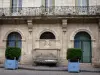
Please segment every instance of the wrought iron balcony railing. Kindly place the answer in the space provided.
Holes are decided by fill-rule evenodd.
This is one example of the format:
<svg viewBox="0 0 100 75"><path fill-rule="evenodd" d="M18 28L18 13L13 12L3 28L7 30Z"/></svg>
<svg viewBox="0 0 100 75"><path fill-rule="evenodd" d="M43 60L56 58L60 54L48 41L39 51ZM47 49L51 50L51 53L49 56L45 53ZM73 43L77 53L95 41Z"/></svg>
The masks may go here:
<svg viewBox="0 0 100 75"><path fill-rule="evenodd" d="M46 16L53 15L51 16L58 15L100 15L100 6L57 6L53 7L47 7L49 8L41 7L26 7L18 8L20 7L8 8L0 8L0 16L41 16L42 15Z"/></svg>

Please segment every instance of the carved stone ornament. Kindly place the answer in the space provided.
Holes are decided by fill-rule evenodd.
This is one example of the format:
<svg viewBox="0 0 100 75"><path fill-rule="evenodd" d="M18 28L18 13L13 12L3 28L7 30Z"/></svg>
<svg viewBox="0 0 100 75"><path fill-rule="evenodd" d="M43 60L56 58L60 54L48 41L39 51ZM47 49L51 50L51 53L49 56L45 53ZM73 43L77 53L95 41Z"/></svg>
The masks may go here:
<svg viewBox="0 0 100 75"><path fill-rule="evenodd" d="M33 27L32 20L27 20L27 21L29 32L32 32Z"/></svg>
<svg viewBox="0 0 100 75"><path fill-rule="evenodd" d="M100 32L100 18L99 20L99 23L98 26Z"/></svg>
<svg viewBox="0 0 100 75"><path fill-rule="evenodd" d="M62 28L63 32L66 32L67 28L67 19L63 19L65 20L62 20Z"/></svg>

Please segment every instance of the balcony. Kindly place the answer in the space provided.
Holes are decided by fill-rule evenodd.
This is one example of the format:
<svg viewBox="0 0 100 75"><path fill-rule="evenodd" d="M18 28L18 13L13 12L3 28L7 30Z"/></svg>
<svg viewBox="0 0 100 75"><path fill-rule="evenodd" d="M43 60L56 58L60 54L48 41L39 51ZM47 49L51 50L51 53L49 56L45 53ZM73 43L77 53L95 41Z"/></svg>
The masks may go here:
<svg viewBox="0 0 100 75"><path fill-rule="evenodd" d="M41 7L28 7L16 8L10 9L12 8L0 8L0 16L62 16L77 15L100 15L100 6L57 6L53 7L47 7L49 8Z"/></svg>

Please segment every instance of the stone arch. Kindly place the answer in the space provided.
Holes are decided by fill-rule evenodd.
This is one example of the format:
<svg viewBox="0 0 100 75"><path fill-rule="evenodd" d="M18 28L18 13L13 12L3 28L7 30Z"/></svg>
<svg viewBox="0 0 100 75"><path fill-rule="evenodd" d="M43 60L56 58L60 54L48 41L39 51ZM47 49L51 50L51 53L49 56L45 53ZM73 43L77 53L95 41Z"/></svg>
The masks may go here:
<svg viewBox="0 0 100 75"><path fill-rule="evenodd" d="M22 36L17 32L12 32L8 35L6 45L8 47L15 47L22 48Z"/></svg>
<svg viewBox="0 0 100 75"><path fill-rule="evenodd" d="M91 43L92 45L91 38L90 34L89 34L85 31L81 31L77 33L74 38L74 48L80 48L82 51L82 57L80 62L83 63L91 63L91 62L92 58L91 60L92 54L92 47Z"/></svg>
<svg viewBox="0 0 100 75"><path fill-rule="evenodd" d="M43 32L45 33L41 34L40 39L56 39L54 34L51 32Z"/></svg>
<svg viewBox="0 0 100 75"><path fill-rule="evenodd" d="M46 29L42 31L41 31L39 35L38 39L40 39L40 36L45 32L50 32L54 34L55 38L56 39L57 39L57 35L56 34L53 30Z"/></svg>
<svg viewBox="0 0 100 75"><path fill-rule="evenodd" d="M89 34L91 38L91 41L94 41L95 40L91 31L87 29L79 29L75 30L72 34L71 33L70 40L74 40L75 35L79 32L85 32Z"/></svg>
<svg viewBox="0 0 100 75"><path fill-rule="evenodd" d="M13 32L16 32L20 34L22 38L22 41L25 41L25 38L22 32L19 30L13 29L15 30L9 30L5 35L3 40L6 41L9 34Z"/></svg>

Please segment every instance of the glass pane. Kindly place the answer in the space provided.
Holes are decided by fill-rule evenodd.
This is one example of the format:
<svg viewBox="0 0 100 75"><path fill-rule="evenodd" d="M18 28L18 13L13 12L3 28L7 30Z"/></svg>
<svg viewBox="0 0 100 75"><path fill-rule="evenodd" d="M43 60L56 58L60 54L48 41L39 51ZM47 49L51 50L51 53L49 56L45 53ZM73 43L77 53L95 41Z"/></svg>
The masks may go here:
<svg viewBox="0 0 100 75"><path fill-rule="evenodd" d="M76 1L78 5L76 6L88 6L88 0L78 0Z"/></svg>
<svg viewBox="0 0 100 75"><path fill-rule="evenodd" d="M78 6L82 6L82 0L78 0Z"/></svg>
<svg viewBox="0 0 100 75"><path fill-rule="evenodd" d="M75 40L74 43L74 47L77 48L81 48L81 41L79 40Z"/></svg>
<svg viewBox="0 0 100 75"><path fill-rule="evenodd" d="M20 35L16 35L16 40L21 40L21 36Z"/></svg>
<svg viewBox="0 0 100 75"><path fill-rule="evenodd" d="M12 0L12 6L13 10L12 8L13 12L15 12L17 11L17 0Z"/></svg>
<svg viewBox="0 0 100 75"><path fill-rule="evenodd" d="M12 33L8 35L8 43L7 43L9 47L17 47L21 48L22 41L21 40L21 35L20 34L16 32L12 32Z"/></svg>
<svg viewBox="0 0 100 75"><path fill-rule="evenodd" d="M83 41L83 61L87 63L90 63L91 56L90 53L90 48L91 50L90 46L90 42L88 41Z"/></svg>
<svg viewBox="0 0 100 75"><path fill-rule="evenodd" d="M19 42L18 40L17 47L21 48L21 44L22 46L21 42L22 44L21 39Z"/></svg>
<svg viewBox="0 0 100 75"><path fill-rule="evenodd" d="M82 6L87 6L88 2L87 4L88 0L82 0Z"/></svg>
<svg viewBox="0 0 100 75"><path fill-rule="evenodd" d="M22 0L19 0L19 5L17 6L22 7Z"/></svg>
<svg viewBox="0 0 100 75"><path fill-rule="evenodd" d="M13 4L13 7L17 7L17 0L13 0L12 4L13 2L12 6Z"/></svg>
<svg viewBox="0 0 100 75"><path fill-rule="evenodd" d="M53 1L51 0L49 0L49 6L52 6L53 4L52 5Z"/></svg>
<svg viewBox="0 0 100 75"><path fill-rule="evenodd" d="M15 47L15 41L8 41L8 47Z"/></svg>
<svg viewBox="0 0 100 75"><path fill-rule="evenodd" d="M19 12L22 8L22 0L19 0L18 4L19 2L18 7Z"/></svg>
<svg viewBox="0 0 100 75"><path fill-rule="evenodd" d="M45 7L48 7L48 0L45 0Z"/></svg>
<svg viewBox="0 0 100 75"><path fill-rule="evenodd" d="M49 32L44 32L40 37L40 39L55 39L55 35L53 33Z"/></svg>
<svg viewBox="0 0 100 75"><path fill-rule="evenodd" d="M8 40L15 40L16 38L14 34L10 34L8 37Z"/></svg>
<svg viewBox="0 0 100 75"><path fill-rule="evenodd" d="M85 32L80 32L76 34L75 39L76 40L90 40L91 38L89 34Z"/></svg>

